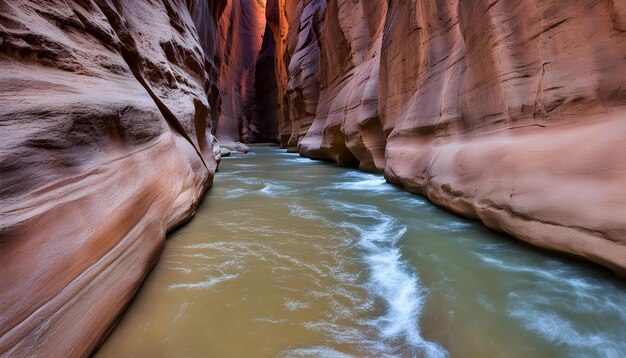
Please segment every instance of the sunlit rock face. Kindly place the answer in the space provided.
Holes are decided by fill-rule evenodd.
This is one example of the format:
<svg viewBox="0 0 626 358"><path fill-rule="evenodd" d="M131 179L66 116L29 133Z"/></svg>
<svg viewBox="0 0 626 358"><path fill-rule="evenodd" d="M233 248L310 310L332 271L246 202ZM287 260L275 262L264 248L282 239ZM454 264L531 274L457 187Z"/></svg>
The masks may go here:
<svg viewBox="0 0 626 358"><path fill-rule="evenodd" d="M289 0L268 0L266 6L266 13L267 25L273 34L276 52L275 59L275 69L277 92L277 100L279 105L278 122L278 139L282 147L287 147L289 151L297 151L298 142L305 135L313 121L319 95L319 85L317 79L317 74L319 70L319 46L316 32L323 17L326 2L318 0L293 1Z"/></svg>
<svg viewBox="0 0 626 358"><path fill-rule="evenodd" d="M216 11L217 27L217 51L220 63L218 84L219 92L219 118L216 130L217 137L222 144L230 145L240 140L244 129L251 118L254 98L255 74L255 65L262 45L266 22L265 17L265 2L258 0L237 0L227 1L217 1Z"/></svg>
<svg viewBox="0 0 626 358"><path fill-rule="evenodd" d="M213 13L198 10L207 4L194 2L129 0L121 1L23 1L0 1L0 222L0 356L83 356L89 354L112 326L160 254L166 231L191 217L202 194L210 186L216 167L210 126L210 108L207 93L216 92L217 67L213 60L215 52L206 57L206 39L214 37ZM193 21L207 25L199 32Z"/></svg>
<svg viewBox="0 0 626 358"><path fill-rule="evenodd" d="M321 90L319 103L315 113L315 121L299 145L300 152L308 156L330 159L340 164L358 163L361 169L371 171L382 170L384 166L384 156L385 140L378 112L378 97L377 88L382 34L387 5L383 2L332 1L328 4L324 21L320 27L319 36L321 40L319 82Z"/></svg>
<svg viewBox="0 0 626 358"><path fill-rule="evenodd" d="M626 275L626 190L626 80L626 7L622 1L610 0L574 2L505 0L493 1L399 1L385 2L343 0L315 1L268 0L267 18L277 43L276 64L282 145L307 156L332 160L342 164L358 164L362 169L383 171L389 181L401 184L408 190L426 195L434 202L460 214L482 220L488 226L508 233L534 245L580 257L606 266L621 275Z"/></svg>

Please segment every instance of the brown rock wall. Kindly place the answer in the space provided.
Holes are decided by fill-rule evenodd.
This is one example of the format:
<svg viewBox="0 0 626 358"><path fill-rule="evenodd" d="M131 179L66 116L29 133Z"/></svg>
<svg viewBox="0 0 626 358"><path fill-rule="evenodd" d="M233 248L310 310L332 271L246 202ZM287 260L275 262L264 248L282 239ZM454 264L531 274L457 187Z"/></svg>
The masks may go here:
<svg viewBox="0 0 626 358"><path fill-rule="evenodd" d="M265 2L260 0L234 0L220 2L221 5L217 16L217 51L220 61L218 85L219 91L219 117L216 131L216 135L220 143L231 146L236 142L241 140L243 129L252 116L252 108L254 97L254 68L262 45L262 41L266 23L265 16Z"/></svg>
<svg viewBox="0 0 626 358"><path fill-rule="evenodd" d="M0 356L85 356L91 352L115 322L157 259L163 245L166 231L191 217L203 193L211 184L216 167L206 93L217 80L209 75L217 68L205 55L191 15L182 1L98 0L94 1L0 1L0 150Z"/></svg>
<svg viewBox="0 0 626 358"><path fill-rule="evenodd" d="M623 1L450 0L446 1L284 0L187 1L163 0L85 0L77 1L0 0L0 263L0 356L82 356L90 353L115 322L158 257L166 232L191 217L205 189L210 187L220 153L214 134L229 144L245 134L250 141L278 139L282 145L305 156L357 165L365 171L383 171L388 180L429 198L437 204L537 246L597 262L626 277L626 123L626 8Z"/></svg>
<svg viewBox="0 0 626 358"><path fill-rule="evenodd" d="M275 57L276 49L274 37L268 25L266 26L263 38L261 49L254 68L254 91L252 101L252 107L249 120L245 125L243 133L243 140L248 143L257 142L277 142L279 137L279 108L277 100L277 87L275 67Z"/></svg>
<svg viewBox="0 0 626 358"><path fill-rule="evenodd" d="M507 232L531 244L594 261L626 276L626 163L623 159L626 111L626 34L624 30L625 6L614 0L571 2L521 0L447 1L406 0L383 2L331 0L305 3L309 8L326 5L322 16L293 15L286 4L268 11L272 19L287 18L290 29L299 29L298 35L287 35L287 46L277 49L277 64L290 63L288 70L277 71L277 79L291 85L279 88L278 97L289 97L281 105L289 108L292 133L288 147L308 157L332 160L341 164L358 163L363 170L384 170L387 180L404 185L405 189L428 196L433 202L461 214L482 220L487 226ZM319 95L305 98L302 88ZM318 29L308 42L309 29ZM301 74L316 71L315 79ZM275 36L283 27L272 26Z"/></svg>

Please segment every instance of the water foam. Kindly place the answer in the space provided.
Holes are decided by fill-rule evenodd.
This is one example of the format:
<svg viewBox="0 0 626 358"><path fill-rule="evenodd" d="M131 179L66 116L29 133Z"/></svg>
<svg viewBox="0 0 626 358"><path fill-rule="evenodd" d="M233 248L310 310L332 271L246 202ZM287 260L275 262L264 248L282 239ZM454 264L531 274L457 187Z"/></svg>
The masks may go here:
<svg viewBox="0 0 626 358"><path fill-rule="evenodd" d="M291 158L284 160L289 163L308 164L315 164L319 165L319 162L317 162L311 159L307 158L299 157L294 157L296 158Z"/></svg>
<svg viewBox="0 0 626 358"><path fill-rule="evenodd" d="M295 202L288 204L290 211L290 215L304 219L311 220L324 220L323 216L318 215L318 211L308 209L298 203Z"/></svg>
<svg viewBox="0 0 626 358"><path fill-rule="evenodd" d="M296 311L309 308L310 304L306 302L297 300L285 299L283 303L283 306L286 310L291 311Z"/></svg>
<svg viewBox="0 0 626 358"><path fill-rule="evenodd" d="M223 196L225 197L223 198L230 199L234 199L242 197L248 193L248 190L239 188L235 189L229 190L227 194Z"/></svg>
<svg viewBox="0 0 626 358"><path fill-rule="evenodd" d="M261 193L270 196L275 196L285 191L283 186L276 185L271 183L266 183L264 187L262 189L258 190L258 193Z"/></svg>
<svg viewBox="0 0 626 358"><path fill-rule="evenodd" d="M233 279L238 277L238 274L227 274L216 277L212 277L204 281L189 283L178 283L167 286L169 290L180 288L195 289L203 289L213 287L219 283Z"/></svg>
<svg viewBox="0 0 626 358"><path fill-rule="evenodd" d="M340 352L329 347L321 346L317 346L315 347L305 348L289 350L282 353L279 357L326 357L347 358L351 358L351 356L347 354Z"/></svg>
<svg viewBox="0 0 626 358"><path fill-rule="evenodd" d="M550 271L513 263L507 263L484 254L476 253L472 253L482 261L490 266L501 270L518 273L523 273L536 276L542 279L548 286L552 286L554 283L565 284L576 290L585 290L596 289L602 287L589 280L581 277L577 277L573 271L569 270L555 268Z"/></svg>
<svg viewBox="0 0 626 358"><path fill-rule="evenodd" d="M432 223L428 224L428 227L435 230L440 230L448 232L463 231L468 229L474 227L474 223L458 221L450 220L443 224L434 224Z"/></svg>
<svg viewBox="0 0 626 358"><path fill-rule="evenodd" d="M524 290L511 290L507 297L507 314L518 321L521 327L550 343L568 347L573 354L578 354L608 357L623 357L626 350L626 342L617 334L603 329L599 326L583 326L575 324L573 319L582 315L605 315L615 318L619 317L626 323L623 308L626 304L626 300L622 299L615 303L615 296L606 295L607 289L601 282L584 277L580 272L565 266L557 261L552 262L549 270L536 268L513 261L507 263L483 253L473 253L490 268L527 276L526 282L532 286ZM560 307L555 305L555 301L569 302L568 305Z"/></svg>
<svg viewBox="0 0 626 358"><path fill-rule="evenodd" d="M378 193L395 190L393 186L387 183L385 178L379 175L359 172L349 172L341 176L341 177L337 183L333 184L331 188L341 190L360 191Z"/></svg>
<svg viewBox="0 0 626 358"><path fill-rule="evenodd" d="M398 241L406 232L407 228L391 216L385 214L372 205L351 205L336 201L328 200L328 205L333 210L347 215L350 219L341 223L342 226L351 229L358 236L358 246L365 251L364 260L371 272L368 285L368 289L385 303L387 310L386 314L376 319L372 323L379 331L381 338L388 342L395 341L400 337L404 339L415 353L423 354L428 357L447 357L447 351L437 343L429 341L422 337L418 322L422 312L426 293L420 283L416 273L411 271L403 261L400 251L396 245Z"/></svg>

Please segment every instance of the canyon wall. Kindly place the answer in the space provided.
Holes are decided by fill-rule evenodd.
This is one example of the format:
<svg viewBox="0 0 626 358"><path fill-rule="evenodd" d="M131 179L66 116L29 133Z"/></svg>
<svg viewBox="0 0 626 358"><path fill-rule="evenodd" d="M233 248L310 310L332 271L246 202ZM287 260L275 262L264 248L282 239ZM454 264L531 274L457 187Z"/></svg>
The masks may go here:
<svg viewBox="0 0 626 358"><path fill-rule="evenodd" d="M224 142L278 140L283 146L302 155L385 173L387 179L462 215L482 220L486 225L537 246L596 262L626 277L626 112L626 4L617 0L565 2L522 0L375 1L353 0L159 0L0 0L0 291L0 356L80 356L89 355L111 328L158 258L166 232L191 217L206 188L210 187L220 154L216 136Z"/></svg>
<svg viewBox="0 0 626 358"><path fill-rule="evenodd" d="M377 1L351 0L268 0L267 18L276 42L276 72L280 110L280 144L303 155L344 164L358 164L362 170L383 171L388 180L457 213L483 221L488 226L536 246L596 262L626 277L626 144L626 2L614 0L565 2L522 0Z"/></svg>
<svg viewBox="0 0 626 358"><path fill-rule="evenodd" d="M274 38L269 27L266 26L263 38L262 46L254 68L254 89L251 100L251 112L248 120L244 121L244 126L242 132L242 138L246 143L273 142L277 142L278 138L278 129L279 121L278 116L279 107L277 101L277 87L275 69L275 55L276 49Z"/></svg>
<svg viewBox="0 0 626 358"><path fill-rule="evenodd" d="M218 105L219 117L216 128L216 135L222 145L230 146L239 141L252 116L254 96L255 76L255 65L261 49L266 22L265 17L265 0L239 0L229 1L223 0L218 2L216 14L217 24L217 43L220 64L218 81L219 95Z"/></svg>
<svg viewBox="0 0 626 358"><path fill-rule="evenodd" d="M217 103L218 67L213 3L165 0L76 0L16 1L0 0L0 263L0 356L84 356L90 353L111 328L159 256L166 232L192 216L217 167L210 124L212 115L209 102Z"/></svg>

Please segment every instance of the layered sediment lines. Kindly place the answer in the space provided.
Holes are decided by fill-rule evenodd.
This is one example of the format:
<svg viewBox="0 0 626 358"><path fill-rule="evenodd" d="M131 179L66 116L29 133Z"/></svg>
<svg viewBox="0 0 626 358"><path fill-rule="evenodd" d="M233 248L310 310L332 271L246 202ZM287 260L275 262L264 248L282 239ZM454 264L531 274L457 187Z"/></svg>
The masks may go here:
<svg viewBox="0 0 626 358"><path fill-rule="evenodd" d="M210 124L209 98L215 98L217 65L212 61L214 52L206 56L200 41L211 36L212 13L198 11L204 4L196 2L127 0L128 1L0 1L0 263L0 356L86 356L93 350L112 326L158 258L167 231L192 216L200 198L210 185L216 168ZM197 30L193 20L206 26L203 32Z"/></svg>
<svg viewBox="0 0 626 358"><path fill-rule="evenodd" d="M191 217L204 191L210 186L220 153L215 134L224 142L277 140L290 151L343 164L357 164L365 171L383 171L387 179L462 215L482 220L486 225L537 246L596 262L626 277L626 53L626 4L615 0L569 2L521 0L378 1L352 0L124 0L0 0L0 315L0 356L84 356L91 352L110 329L158 257L167 231Z"/></svg>
<svg viewBox="0 0 626 358"><path fill-rule="evenodd" d="M255 65L262 45L266 22L265 17L265 0L220 0L216 6L217 32L217 45L220 63L218 80L219 96L218 104L219 116L216 128L216 136L223 145L232 146L241 139L244 128L248 128L252 116L255 85Z"/></svg>
<svg viewBox="0 0 626 358"><path fill-rule="evenodd" d="M275 69L275 56L276 48L274 38L269 26L266 26L260 51L254 67L254 90L251 100L250 98L251 106L249 120L244 121L244 126L241 134L243 140L248 143L271 142L276 142L278 137L279 113L279 107L277 101L277 87Z"/></svg>
<svg viewBox="0 0 626 358"><path fill-rule="evenodd" d="M384 171L387 179L462 215L482 220L486 225L537 246L596 262L626 277L626 163L623 159L626 143L626 9L622 2L613 0L570 2L520 0L448 1L408 1L378 2L343 0L269 0L266 14L276 42L276 72L280 110L280 136L282 145L309 157L331 160L341 164L358 164L363 170Z"/></svg>

